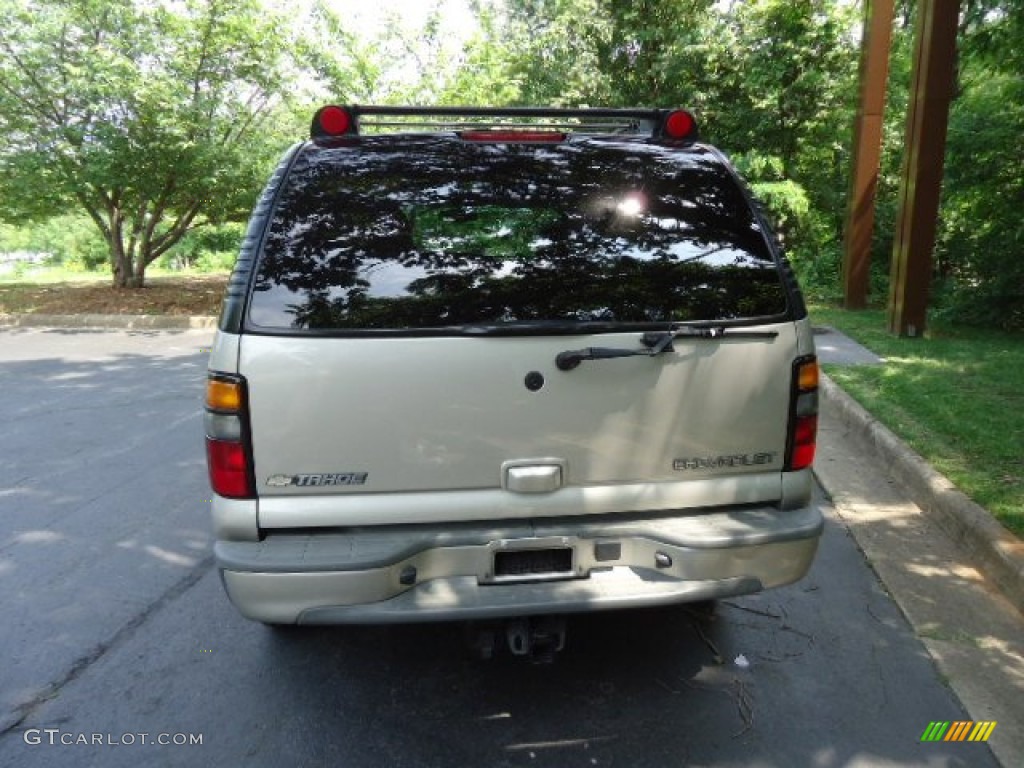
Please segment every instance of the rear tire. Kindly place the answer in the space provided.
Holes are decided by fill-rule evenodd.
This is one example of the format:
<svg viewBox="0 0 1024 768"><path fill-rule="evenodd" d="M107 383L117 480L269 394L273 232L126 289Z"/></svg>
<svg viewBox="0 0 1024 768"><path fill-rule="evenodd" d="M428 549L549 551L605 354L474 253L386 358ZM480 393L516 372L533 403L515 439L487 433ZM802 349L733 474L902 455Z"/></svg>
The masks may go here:
<svg viewBox="0 0 1024 768"><path fill-rule="evenodd" d="M296 623L287 623L261 622L265 627L276 635L281 636L300 633L305 627Z"/></svg>
<svg viewBox="0 0 1024 768"><path fill-rule="evenodd" d="M687 603L683 605L684 610L695 619L702 622L709 622L713 620L717 612L719 601L714 599L703 600Z"/></svg>

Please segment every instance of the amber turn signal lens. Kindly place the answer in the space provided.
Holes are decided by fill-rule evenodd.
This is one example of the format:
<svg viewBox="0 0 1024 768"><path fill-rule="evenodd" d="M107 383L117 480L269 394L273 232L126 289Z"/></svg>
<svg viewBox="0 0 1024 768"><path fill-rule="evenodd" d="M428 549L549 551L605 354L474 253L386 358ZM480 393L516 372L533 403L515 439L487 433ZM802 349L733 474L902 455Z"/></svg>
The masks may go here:
<svg viewBox="0 0 1024 768"><path fill-rule="evenodd" d="M813 360L803 363L799 366L797 387L801 391L806 391L816 389L819 385L819 370L817 362Z"/></svg>
<svg viewBox="0 0 1024 768"><path fill-rule="evenodd" d="M220 411L237 411L241 409L242 400L241 387L240 383L211 378L207 380L206 397L206 404L208 408Z"/></svg>

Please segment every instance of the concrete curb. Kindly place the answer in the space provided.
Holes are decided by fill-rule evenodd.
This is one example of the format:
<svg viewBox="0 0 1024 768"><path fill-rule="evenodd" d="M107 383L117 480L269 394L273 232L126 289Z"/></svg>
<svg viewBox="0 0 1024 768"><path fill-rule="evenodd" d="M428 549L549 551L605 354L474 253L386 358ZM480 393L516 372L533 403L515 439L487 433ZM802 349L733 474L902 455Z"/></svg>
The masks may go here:
<svg viewBox="0 0 1024 768"><path fill-rule="evenodd" d="M9 314L1 314L0 319L0 327L31 327L80 329L88 328L93 329L97 328L131 330L145 329L151 330L215 329L217 325L217 318L212 316L137 315L82 314L78 315Z"/></svg>
<svg viewBox="0 0 1024 768"><path fill-rule="evenodd" d="M855 432L856 436L877 452L894 477L903 483L913 500L926 515L930 516L976 566L983 571L1018 609L1024 614L1024 543L997 522L988 511L970 499L853 399L827 376L822 375L821 391L834 407L841 422Z"/></svg>

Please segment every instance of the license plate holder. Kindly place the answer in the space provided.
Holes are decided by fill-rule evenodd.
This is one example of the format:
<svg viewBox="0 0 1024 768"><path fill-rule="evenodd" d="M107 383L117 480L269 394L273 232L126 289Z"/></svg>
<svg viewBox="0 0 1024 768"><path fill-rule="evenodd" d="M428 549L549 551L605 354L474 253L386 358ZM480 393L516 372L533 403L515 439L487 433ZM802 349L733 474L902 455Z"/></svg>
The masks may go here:
<svg viewBox="0 0 1024 768"><path fill-rule="evenodd" d="M493 548L490 573L485 581L492 583L500 583L563 580L577 577L576 558L575 547L560 542L544 543L504 542Z"/></svg>

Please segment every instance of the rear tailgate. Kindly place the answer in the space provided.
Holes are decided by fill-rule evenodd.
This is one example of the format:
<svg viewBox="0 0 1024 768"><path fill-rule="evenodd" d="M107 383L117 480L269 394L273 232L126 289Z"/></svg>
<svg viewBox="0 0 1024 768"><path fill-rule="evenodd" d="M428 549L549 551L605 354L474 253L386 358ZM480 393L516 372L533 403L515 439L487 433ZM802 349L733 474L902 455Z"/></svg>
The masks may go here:
<svg viewBox="0 0 1024 768"><path fill-rule="evenodd" d="M799 349L793 323L760 326L779 335L767 339L677 339L673 350L659 356L587 361L569 372L555 367L558 352L590 346L638 348L637 332L582 336L448 337L370 339L243 335L238 370L247 378L261 527L336 526L612 512L775 501L780 498L791 384L788 373ZM545 485L523 487L509 482L509 472L520 466L541 468Z"/></svg>

